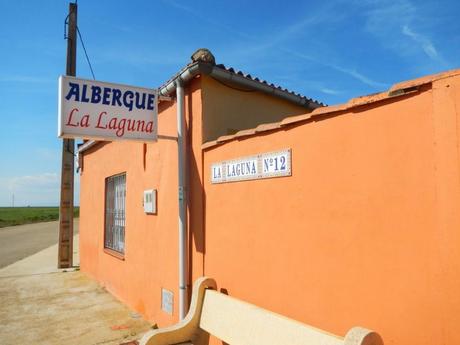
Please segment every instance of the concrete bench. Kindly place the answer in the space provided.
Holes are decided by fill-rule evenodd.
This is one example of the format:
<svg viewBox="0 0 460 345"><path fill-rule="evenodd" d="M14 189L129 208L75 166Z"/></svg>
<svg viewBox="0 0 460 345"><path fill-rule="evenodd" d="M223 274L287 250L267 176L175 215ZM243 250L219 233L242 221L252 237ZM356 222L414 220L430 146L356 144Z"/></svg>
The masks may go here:
<svg viewBox="0 0 460 345"><path fill-rule="evenodd" d="M140 343L142 345L160 345L185 344L204 345L208 343L210 333L229 345L378 345L383 345L381 338L377 333L360 327L355 327L349 330L345 337L340 337L260 308L256 306L239 300L216 291L216 282L212 279L204 277L197 280L194 285L190 309L186 317L177 324L169 327L153 330L145 334Z"/></svg>

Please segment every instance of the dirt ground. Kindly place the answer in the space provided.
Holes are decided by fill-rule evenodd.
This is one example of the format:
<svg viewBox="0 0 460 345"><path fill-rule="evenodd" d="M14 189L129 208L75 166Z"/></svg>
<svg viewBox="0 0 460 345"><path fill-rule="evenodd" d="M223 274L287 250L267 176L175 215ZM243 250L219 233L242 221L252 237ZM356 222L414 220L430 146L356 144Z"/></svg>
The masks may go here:
<svg viewBox="0 0 460 345"><path fill-rule="evenodd" d="M70 345L117 345L127 343L135 339L140 339L142 334L150 329L150 324L143 320L141 316L130 310L118 301L102 287L81 272L75 269L65 271L55 269L57 256L57 246L53 246L0 270L0 344L5 345L38 344L59 345L63 344ZM78 262L77 254L73 262Z"/></svg>

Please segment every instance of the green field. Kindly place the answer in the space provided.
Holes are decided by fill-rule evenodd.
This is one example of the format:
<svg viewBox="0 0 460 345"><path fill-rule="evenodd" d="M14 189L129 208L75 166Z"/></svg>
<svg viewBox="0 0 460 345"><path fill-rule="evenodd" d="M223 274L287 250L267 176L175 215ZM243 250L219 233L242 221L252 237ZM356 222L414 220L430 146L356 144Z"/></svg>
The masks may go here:
<svg viewBox="0 0 460 345"><path fill-rule="evenodd" d="M59 208L57 207L0 207L0 228L8 226L18 225L30 223L44 222L49 221L58 220L59 216ZM79 216L79 207L74 207L74 216L77 217Z"/></svg>

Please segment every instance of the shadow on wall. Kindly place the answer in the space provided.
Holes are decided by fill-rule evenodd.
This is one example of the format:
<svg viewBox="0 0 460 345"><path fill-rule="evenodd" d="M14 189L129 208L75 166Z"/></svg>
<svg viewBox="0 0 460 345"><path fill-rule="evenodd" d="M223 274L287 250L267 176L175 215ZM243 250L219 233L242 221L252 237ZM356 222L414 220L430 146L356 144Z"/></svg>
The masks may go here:
<svg viewBox="0 0 460 345"><path fill-rule="evenodd" d="M191 169L188 173L189 179L187 183L189 187L189 192L187 196L187 206L189 217L188 240L188 283L193 281L194 262L197 258L193 254L194 252L203 254L201 271L204 273L205 237L205 227L204 223L205 211L205 190L199 173L203 167L203 155L201 147L202 138L194 136L201 131L194 130L194 126L201 126L201 123L194 123L194 118L201 118L201 114L193 114L193 99L192 94L200 89L200 83L192 83L186 94L186 117L189 136L186 138L188 151L187 156L188 160L187 165ZM188 291L190 300L191 297L191 290L189 287ZM201 159L201 162L197 161L197 158ZM194 154L193 150L199 151Z"/></svg>

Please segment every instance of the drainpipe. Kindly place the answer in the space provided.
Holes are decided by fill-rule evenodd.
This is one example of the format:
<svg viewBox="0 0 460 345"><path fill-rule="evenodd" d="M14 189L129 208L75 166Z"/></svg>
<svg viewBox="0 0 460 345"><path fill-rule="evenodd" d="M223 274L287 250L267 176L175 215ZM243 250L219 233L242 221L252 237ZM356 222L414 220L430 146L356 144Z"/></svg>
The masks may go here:
<svg viewBox="0 0 460 345"><path fill-rule="evenodd" d="M177 112L178 151L178 190L179 212L179 295L179 319L183 320L186 314L187 297L186 284L186 270L187 266L186 255L186 242L187 230L186 207L187 194L186 193L186 156L185 135L186 131L185 126L184 101L185 98L184 93L183 83L181 79L177 77L176 84Z"/></svg>

